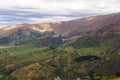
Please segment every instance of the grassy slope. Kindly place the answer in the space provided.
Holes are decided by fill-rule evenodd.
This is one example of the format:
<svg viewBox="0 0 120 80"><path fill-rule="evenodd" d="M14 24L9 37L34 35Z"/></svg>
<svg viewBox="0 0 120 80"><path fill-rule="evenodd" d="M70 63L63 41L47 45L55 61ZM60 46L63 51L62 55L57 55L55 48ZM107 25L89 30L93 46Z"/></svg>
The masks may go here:
<svg viewBox="0 0 120 80"><path fill-rule="evenodd" d="M24 77L22 77L16 76L21 73L25 73L30 71L35 76L37 76L33 78L47 80L48 76L51 80L52 79L58 76L64 80L66 79L69 80L76 77L80 77L85 76L91 73L92 75L91 71L96 70L99 74L101 70L102 70L108 65L115 60L120 58L120 56L115 56L119 51L120 53L119 49L118 51L116 50L120 48L119 47L119 35L117 31L109 32L108 29L111 29L112 26L109 27L104 29L99 30L97 33L95 32L90 35L82 37L81 37L77 40L67 45L66 44L61 46L59 46L62 43L60 38L48 38L35 41L31 41L25 44L20 46L2 49L0 49L0 71L1 79L4 75L4 77L8 77L11 75L19 80ZM95 58L91 56L101 57L100 58L102 59L98 60L92 60L92 61L90 60ZM75 61L77 57L78 58L84 61ZM33 75L31 75L23 78L28 78L32 78ZM42 76L35 75L38 73L42 74ZM46 75L45 71L47 71L48 75ZM37 67L41 69L38 70ZM59 45L55 45L58 44L60 44ZM47 47L42 47L45 46ZM97 67L98 69L95 68ZM26 72L23 71L25 70ZM87 59L86 57L87 55ZM42 70L41 68L42 66Z"/></svg>
<svg viewBox="0 0 120 80"><path fill-rule="evenodd" d="M43 67L44 66L48 66L44 68L49 69L51 66L50 71L48 69L48 73L49 73L53 75L48 75L51 76L52 76L51 79L53 79L53 77L54 75L54 77L58 75L62 78L64 78L69 75L68 74L69 72L71 77L72 76L80 77L80 74L86 74L89 69L89 68L85 66L91 66L89 67L94 68L93 64L100 62L98 61L91 61L77 62L73 61L80 56L93 55L94 55L105 58L104 57L107 55L107 51L108 51L113 47L103 45L96 47L86 47L76 49L76 48L69 46L68 47L66 46L59 47L55 50L50 49L47 47L36 47L25 45L24 46L12 47L10 48L0 49L0 52L3 54L0 54L0 63L2 66L3 62L5 64L4 67L0 66L2 67L0 70L3 70L1 71L1 77L10 75L11 74L14 76L12 77L16 77L17 73L15 72L24 72L23 70L25 66L25 70L26 69L30 66L35 64L35 66L37 62L38 63ZM47 76L45 73L44 75L44 70L41 72L41 69L39 73L43 73L43 76L39 76L40 77L45 77ZM9 73L8 74L4 73L6 71L2 71L5 70L7 70ZM11 70L11 68L13 68L12 73L8 71ZM35 69L35 71L32 72L35 74L37 74ZM20 80L18 76L17 78ZM53 72L52 72L51 72L52 69ZM38 77L38 76L36 77L37 79ZM14 67L17 66L19 67ZM58 73L59 70L59 75ZM29 77L31 78L30 75ZM64 72L64 76L63 74ZM102 70L102 67L101 68ZM55 73L53 74L52 73Z"/></svg>

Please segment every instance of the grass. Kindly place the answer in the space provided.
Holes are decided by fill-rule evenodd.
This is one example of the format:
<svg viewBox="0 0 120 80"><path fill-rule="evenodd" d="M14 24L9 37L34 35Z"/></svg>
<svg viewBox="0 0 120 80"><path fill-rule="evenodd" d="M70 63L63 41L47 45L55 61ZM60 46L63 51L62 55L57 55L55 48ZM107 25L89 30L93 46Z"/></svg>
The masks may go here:
<svg viewBox="0 0 120 80"><path fill-rule="evenodd" d="M109 45L101 44L100 46L96 46L96 47L83 47L83 48L78 48L77 49L71 46L65 46L65 47L63 47L63 50L67 51L67 52L70 52L70 51L77 51L79 53L79 55L81 55L81 56L90 55L92 54L92 55L105 56L105 54L103 54L103 53L106 53L108 50L111 49L111 46L108 46ZM102 53L102 54L101 53Z"/></svg>
<svg viewBox="0 0 120 80"><path fill-rule="evenodd" d="M113 56L113 57L106 61L104 62L106 63L102 64L98 69L97 67L97 72L99 72L109 64L115 61L116 60L120 59L120 55L117 55Z"/></svg>
<svg viewBox="0 0 120 80"><path fill-rule="evenodd" d="M48 57L50 57L51 53L52 55L52 51L50 50L46 51L43 51L34 53L27 56L23 58L24 63L26 61L30 61L36 59L40 58L39 59L41 58L42 60L44 57L44 59ZM48 54L49 56L47 56Z"/></svg>
<svg viewBox="0 0 120 80"><path fill-rule="evenodd" d="M110 76L103 76L99 79L102 80L108 80L112 79L115 80L119 80L115 78L118 78L118 76L112 75Z"/></svg>
<svg viewBox="0 0 120 80"><path fill-rule="evenodd" d="M0 79L4 77L1 73L0 75Z"/></svg>
<svg viewBox="0 0 120 80"><path fill-rule="evenodd" d="M4 67L2 67L2 70L5 70L5 69L3 69L3 68L5 68L5 66L8 66L9 64L12 64L12 65L18 65L19 66L21 63L26 63L23 65L19 67L15 67L15 70L19 70L19 68L23 67L28 65L33 64L34 61L38 61L42 59L42 60L46 60L52 57L52 53L54 52L47 47L17 46L16 47L11 47L11 48L9 47L9 48L3 48L3 49L0 49L1 54L0 54L0 66L1 64L5 64L5 66ZM0 74L0 78L1 78L5 76L2 76L3 75L7 76L7 74L4 73L2 73L6 71L2 71L2 72L0 70L1 74ZM4 61L3 63L2 61ZM36 72L35 74L37 74ZM19 79L22 80L22 79ZM24 80L24 79L23 79Z"/></svg>
<svg viewBox="0 0 120 80"><path fill-rule="evenodd" d="M4 53L0 55L0 60L4 60L7 64L5 65L14 64L15 65L21 63L26 62L24 63L29 62L31 62L35 60L39 61L40 60L45 60L51 57L52 55L52 50L48 49L48 47L38 48L30 48L24 49L26 48L22 48L18 47L21 48L17 51L13 51L12 53L12 49L8 49L11 50L10 53L11 54ZM8 62L5 61L10 61L10 63L7 63Z"/></svg>
<svg viewBox="0 0 120 80"><path fill-rule="evenodd" d="M79 74L79 72L83 73L87 71L86 65L93 65L91 61L91 63L86 62L81 65L81 62L80 64L74 65L75 63L74 61L76 57L80 56L93 55L106 55L100 53L105 53L112 47L102 44L100 46L94 47L87 47L79 48L75 49L74 47L70 46L61 46L58 48L53 50L48 47L35 47L27 45L18 46L14 47L4 48L0 49L0 62L3 63L2 60L5 61L6 66L10 64L16 65L18 66L20 65L20 67L17 67L14 72L13 70L12 76L14 73L14 78L17 75L22 75L22 73L29 74L27 73L32 72L29 77L36 76L38 77L37 73L38 74L42 76L40 77L46 77L46 74L50 75L54 75L53 68L54 64L56 67L57 62L58 60L59 66L59 67L63 69L64 71L64 68L69 69L71 70L71 73L74 72L72 69L75 67L76 69L75 74ZM25 80L26 78L27 77L23 78L23 77L18 80ZM25 64L21 66L20 64L21 64ZM38 71L37 68L40 68ZM112 61L115 59L111 59ZM51 62L49 61L53 61L53 63ZM34 70L30 70L30 68L32 69ZM53 66L50 65L53 64ZM38 65L39 62L39 67ZM115 56L114 58L116 58ZM56 59L57 61L55 61ZM55 66L54 68L56 68ZM73 68L71 68L72 66ZM1 75L3 75L2 73ZM56 54L53 54L54 53Z"/></svg>
<svg viewBox="0 0 120 80"><path fill-rule="evenodd" d="M96 51L93 47L88 47L90 48L81 48L77 50L80 55L82 56L91 54Z"/></svg>
<svg viewBox="0 0 120 80"><path fill-rule="evenodd" d="M36 78L45 77L46 75L50 76L53 75L53 71L51 67L47 66L43 66L38 63L33 63L35 64L31 64L23 67L17 70L12 73L12 76L16 77L18 80L25 80L29 78Z"/></svg>

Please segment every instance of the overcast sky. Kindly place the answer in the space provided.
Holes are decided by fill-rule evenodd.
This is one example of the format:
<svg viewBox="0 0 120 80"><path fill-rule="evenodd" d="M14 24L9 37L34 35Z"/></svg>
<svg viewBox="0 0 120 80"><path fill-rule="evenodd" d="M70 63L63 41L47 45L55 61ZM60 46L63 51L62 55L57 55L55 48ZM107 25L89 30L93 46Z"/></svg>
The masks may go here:
<svg viewBox="0 0 120 80"><path fill-rule="evenodd" d="M52 22L61 21L65 21L73 19L75 19L87 16L100 15L113 13L120 12L120 0L1 0L0 3L0 27L1 27L14 24L25 23L37 23Z"/></svg>

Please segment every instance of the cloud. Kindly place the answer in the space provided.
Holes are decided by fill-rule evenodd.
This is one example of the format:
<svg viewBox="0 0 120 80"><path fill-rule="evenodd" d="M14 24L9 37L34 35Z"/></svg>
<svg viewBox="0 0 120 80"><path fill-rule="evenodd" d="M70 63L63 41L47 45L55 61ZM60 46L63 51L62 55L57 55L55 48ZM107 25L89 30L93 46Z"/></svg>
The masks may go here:
<svg viewBox="0 0 120 80"><path fill-rule="evenodd" d="M36 23L37 21L37 23L44 22L42 23L48 22L46 23L53 21L53 22L62 21L66 21L70 20L75 19L75 17L71 17L59 16L49 16L51 17L39 18L30 18L30 19L32 23Z"/></svg>
<svg viewBox="0 0 120 80"><path fill-rule="evenodd" d="M1 0L0 11L0 25L9 25L19 23L23 23L28 22L26 23L37 22L41 23L45 22L49 22L64 21L78 18L86 16L105 14L113 13L118 12L120 12L120 0Z"/></svg>

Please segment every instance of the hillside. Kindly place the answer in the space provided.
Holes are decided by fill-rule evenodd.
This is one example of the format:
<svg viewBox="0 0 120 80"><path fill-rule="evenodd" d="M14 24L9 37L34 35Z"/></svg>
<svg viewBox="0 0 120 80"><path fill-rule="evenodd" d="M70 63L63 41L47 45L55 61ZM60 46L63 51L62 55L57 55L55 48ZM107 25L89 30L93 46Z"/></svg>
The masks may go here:
<svg viewBox="0 0 120 80"><path fill-rule="evenodd" d="M98 30L94 31L89 34L82 37L81 37L71 44L72 46L81 47L86 47L95 46L103 44L110 45L108 46L120 47L119 43L120 45L120 20L118 21L117 21L114 23L109 24Z"/></svg>
<svg viewBox="0 0 120 80"><path fill-rule="evenodd" d="M64 22L50 23L33 24L19 24L10 26L0 29L0 44L2 45L6 44L10 44L13 45L18 44L24 41L27 41L35 39L46 36L58 36L67 37L71 38L69 37L80 36L86 34L88 34L92 32L100 29L107 25L116 23L120 18L120 13L116 13L114 14L104 15L98 16L88 17L75 20L68 21Z"/></svg>
<svg viewBox="0 0 120 80"><path fill-rule="evenodd" d="M97 16L90 17L74 20L63 22L54 23L32 24L21 24L9 26L4 28L0 29L0 47L1 45L0 52L0 80L80 80L110 80L119 79L120 77L120 44L120 14L118 13L114 13L116 14L113 14Z"/></svg>

